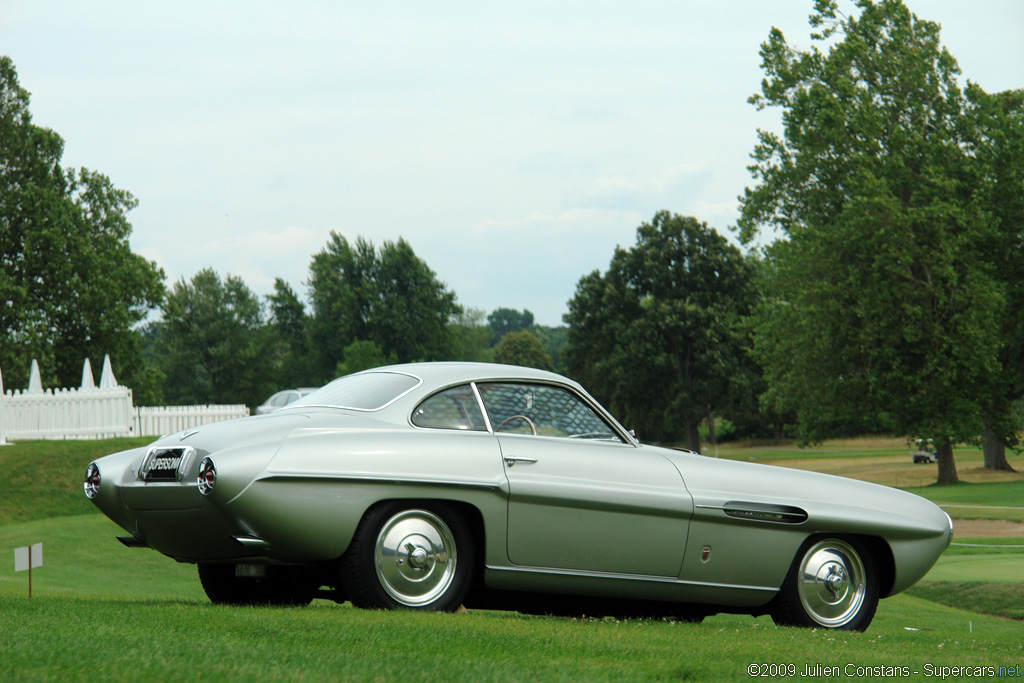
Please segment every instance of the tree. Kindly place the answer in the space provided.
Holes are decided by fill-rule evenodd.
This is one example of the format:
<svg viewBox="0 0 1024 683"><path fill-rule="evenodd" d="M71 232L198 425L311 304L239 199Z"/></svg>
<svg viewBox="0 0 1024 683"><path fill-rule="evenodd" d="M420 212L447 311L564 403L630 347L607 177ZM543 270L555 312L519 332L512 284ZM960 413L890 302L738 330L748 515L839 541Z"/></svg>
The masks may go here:
<svg viewBox="0 0 1024 683"><path fill-rule="evenodd" d="M165 378L164 395L169 402L182 404L211 403L227 404L244 403L252 407L263 401L275 388L266 371L270 346L263 327L262 307L258 298L238 277L229 275L222 281L215 271L208 268L200 271L188 282L183 279L176 283L164 304L157 345Z"/></svg>
<svg viewBox="0 0 1024 683"><path fill-rule="evenodd" d="M482 309L470 308L465 308L452 320L451 329L453 337L453 347L450 360L477 362L489 362L493 360L493 350L491 346L491 333L489 327L483 324L485 313Z"/></svg>
<svg viewBox="0 0 1024 683"><path fill-rule="evenodd" d="M402 362L425 360L439 360L450 356L453 344L450 322L462 311L454 295L436 276L423 260L417 257L408 242L401 238L396 242L384 242L379 251L375 281L374 304L371 308L371 339L376 340L387 355L393 354Z"/></svg>
<svg viewBox="0 0 1024 683"><path fill-rule="evenodd" d="M534 314L525 308L521 311L508 308L497 308L486 317L491 333L492 345L497 345L509 332L517 332L529 329L534 323Z"/></svg>
<svg viewBox="0 0 1024 683"><path fill-rule="evenodd" d="M563 357L571 373L608 403L610 408L638 430L643 438L656 441L685 440L691 450L700 451L698 424L705 419L713 426L715 414L734 402L745 362L741 322L755 301L754 268L722 235L695 219L662 212L638 228L636 245L628 251L617 247L606 275L595 271L580 280L564 320L569 326Z"/></svg>
<svg viewBox="0 0 1024 683"><path fill-rule="evenodd" d="M371 290L375 278L376 254L371 242L358 238L354 247L342 236L332 231L326 247L312 258L309 271L310 333L313 367L319 384L333 379L338 362L343 362L345 346L359 339L370 339L370 319L373 294Z"/></svg>
<svg viewBox="0 0 1024 683"><path fill-rule="evenodd" d="M45 382L66 386L77 386L84 358L110 355L116 367L124 368L122 379L130 379L141 370L142 336L132 328L163 298L163 271L130 250L131 226L125 215L137 204L131 193L115 188L106 176L86 169L66 170L61 165L64 142L56 132L33 125L29 109L29 93L19 85L14 65L8 57L0 57L0 302L0 363L11 386L26 382L31 358L38 358Z"/></svg>
<svg viewBox="0 0 1024 683"><path fill-rule="evenodd" d="M551 357L553 366L556 372L564 373L563 364L561 358L561 354L567 339L568 329L565 325L553 326L547 326L534 324L528 330L539 339L546 353Z"/></svg>
<svg viewBox="0 0 1024 683"><path fill-rule="evenodd" d="M402 238L395 242L385 242L379 251L368 241L358 237L354 245L333 231L326 247L313 257L310 267L309 291L311 304L310 333L318 382L332 379L338 363L343 362L345 347L356 341L371 341L376 343L385 357L393 356L400 362L441 359L450 356L456 345L449 323L462 311L454 296Z"/></svg>
<svg viewBox="0 0 1024 683"><path fill-rule="evenodd" d="M274 370L277 387L297 387L313 384L317 382L310 366L310 357L308 321L304 306L290 286L280 278L275 278L274 293L267 296L269 315L268 325L273 339L273 354L276 359Z"/></svg>
<svg viewBox="0 0 1024 683"><path fill-rule="evenodd" d="M1021 423L1013 407L1024 395L1024 302L1024 89L990 95L975 84L969 84L968 91L972 115L977 122L977 151L972 160L982 167L981 175L987 181L978 185L996 221L997 231L991 254L994 270L1004 287L1005 303L1000 319L1003 341L999 354L1000 373L983 417L984 467L988 469L1013 471L1006 459L1005 448L1018 446Z"/></svg>
<svg viewBox="0 0 1024 683"><path fill-rule="evenodd" d="M507 333L495 349L494 358L495 362L511 365L516 365L535 368L549 371L553 370L553 362L550 355L545 351L541 342L536 335L526 330Z"/></svg>
<svg viewBox="0 0 1024 683"><path fill-rule="evenodd" d="M817 43L835 39L827 50L796 51L775 28L761 50L765 75L760 94L750 99L758 108L781 107L784 135L760 131L751 170L758 183L741 197L740 237L748 244L762 227L774 228L781 237L765 250L772 273L767 302L759 308L755 350L765 367L768 402L777 409L794 409L803 438L820 439L837 423L879 425L900 435L932 437L937 446L940 482L957 481L952 445L981 433L980 416L996 372L1003 294L985 252L994 239L993 220L974 190L982 179L970 158L972 134L955 61L939 42L939 25L916 18L899 0L857 0L859 17L842 17L834 0L817 0L811 22Z"/></svg>
<svg viewBox="0 0 1024 683"><path fill-rule="evenodd" d="M394 353L386 357L380 347L374 341L358 340L345 347L344 352L344 360L337 366L336 375L343 376L364 370L396 363L397 359Z"/></svg>

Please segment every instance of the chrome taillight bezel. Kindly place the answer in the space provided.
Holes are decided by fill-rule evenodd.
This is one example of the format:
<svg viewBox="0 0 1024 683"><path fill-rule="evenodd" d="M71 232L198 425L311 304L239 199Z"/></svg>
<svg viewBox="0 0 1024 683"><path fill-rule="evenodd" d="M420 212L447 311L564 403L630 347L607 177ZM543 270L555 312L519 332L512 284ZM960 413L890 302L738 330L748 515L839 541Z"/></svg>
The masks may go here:
<svg viewBox="0 0 1024 683"><path fill-rule="evenodd" d="M96 498L99 493L102 478L97 464L94 462L88 465L83 485L85 495L91 500Z"/></svg>
<svg viewBox="0 0 1024 683"><path fill-rule="evenodd" d="M217 472L215 464L211 457L207 456L202 459L199 465L197 480L197 485L200 493L205 496L211 493L216 483Z"/></svg>

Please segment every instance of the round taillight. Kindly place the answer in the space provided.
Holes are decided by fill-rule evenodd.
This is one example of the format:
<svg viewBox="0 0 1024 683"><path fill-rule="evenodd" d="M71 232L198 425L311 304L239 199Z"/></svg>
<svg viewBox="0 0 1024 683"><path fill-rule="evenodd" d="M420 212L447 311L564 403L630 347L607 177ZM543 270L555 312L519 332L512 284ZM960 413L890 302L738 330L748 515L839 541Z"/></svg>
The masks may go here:
<svg viewBox="0 0 1024 683"><path fill-rule="evenodd" d="M208 495L213 489L215 485L217 474L214 462L208 455L200 462L197 480L197 485L201 494Z"/></svg>
<svg viewBox="0 0 1024 683"><path fill-rule="evenodd" d="M98 495L101 481L101 477L98 467L95 463L90 463L87 469L83 486L85 494L89 499L93 499Z"/></svg>

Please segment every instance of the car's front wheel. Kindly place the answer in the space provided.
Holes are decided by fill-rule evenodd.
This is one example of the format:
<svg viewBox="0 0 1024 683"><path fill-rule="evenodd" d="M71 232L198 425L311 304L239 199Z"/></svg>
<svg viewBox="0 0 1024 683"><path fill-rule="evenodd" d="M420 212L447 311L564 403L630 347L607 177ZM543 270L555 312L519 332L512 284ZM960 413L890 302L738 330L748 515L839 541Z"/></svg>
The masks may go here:
<svg viewBox="0 0 1024 683"><path fill-rule="evenodd" d="M473 570L474 554L470 529L460 514L449 506L439 503L416 504L393 502L369 510L358 526L348 550L341 559L341 579L346 594L355 606L371 608L405 608L432 611L454 611L459 607L468 590Z"/></svg>
<svg viewBox="0 0 1024 683"><path fill-rule="evenodd" d="M856 539L820 538L808 542L797 556L773 606L772 617L776 624L863 631L870 624L876 610L879 598L879 581L872 554Z"/></svg>

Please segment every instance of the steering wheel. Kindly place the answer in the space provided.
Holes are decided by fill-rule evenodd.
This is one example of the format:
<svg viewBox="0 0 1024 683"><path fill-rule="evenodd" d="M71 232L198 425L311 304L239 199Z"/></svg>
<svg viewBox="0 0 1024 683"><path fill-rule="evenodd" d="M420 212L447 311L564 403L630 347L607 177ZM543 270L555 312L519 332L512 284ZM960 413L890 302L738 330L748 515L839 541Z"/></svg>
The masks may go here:
<svg viewBox="0 0 1024 683"><path fill-rule="evenodd" d="M532 435L537 436L537 431L535 425L526 415L513 415L501 422L495 430L495 432L499 432L510 422L517 419L525 421L529 427Z"/></svg>

